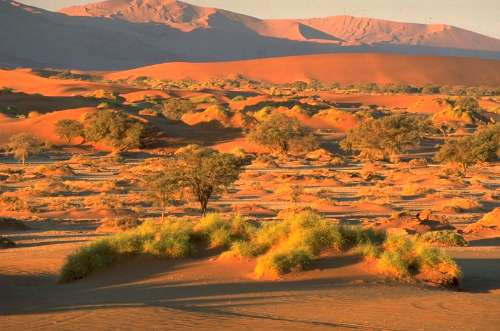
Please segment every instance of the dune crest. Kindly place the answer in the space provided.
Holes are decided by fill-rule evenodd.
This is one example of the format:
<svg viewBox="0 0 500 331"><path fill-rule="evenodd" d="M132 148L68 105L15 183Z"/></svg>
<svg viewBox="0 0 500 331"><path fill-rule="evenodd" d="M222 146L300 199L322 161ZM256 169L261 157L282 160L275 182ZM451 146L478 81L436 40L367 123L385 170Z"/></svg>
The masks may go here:
<svg viewBox="0 0 500 331"><path fill-rule="evenodd" d="M325 83L340 83L345 84L374 82L379 84L402 83L419 85L432 84L457 85L489 85L494 86L500 84L500 61L452 57L412 56L380 54L329 54L318 55L274 58L240 61L205 63L197 63L177 62L160 64L124 71L109 73L105 78L114 80L123 79L131 79L141 76L147 76L152 78L177 80L189 78L200 81L205 81L216 78L229 78L240 75L250 79L279 83L316 80Z"/></svg>

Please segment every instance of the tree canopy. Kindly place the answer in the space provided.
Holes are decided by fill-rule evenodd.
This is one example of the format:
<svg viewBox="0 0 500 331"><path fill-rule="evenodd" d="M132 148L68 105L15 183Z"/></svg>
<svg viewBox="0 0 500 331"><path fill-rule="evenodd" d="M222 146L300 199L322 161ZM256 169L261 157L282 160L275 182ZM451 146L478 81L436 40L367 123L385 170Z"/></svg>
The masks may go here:
<svg viewBox="0 0 500 331"><path fill-rule="evenodd" d="M55 125L55 132L57 136L65 140L69 144L71 143L72 139L83 135L84 128L82 123L79 122L79 121L67 119L59 120Z"/></svg>
<svg viewBox="0 0 500 331"><path fill-rule="evenodd" d="M27 158L31 155L36 155L43 151L43 143L36 137L30 134L26 133L20 133L14 135L10 137L8 142L6 146L7 151L13 154L16 159L17 159L24 165Z"/></svg>
<svg viewBox="0 0 500 331"><path fill-rule="evenodd" d="M249 137L251 140L263 146L267 147L273 152L287 155L291 151L307 152L318 148L318 142L314 135L296 119L292 118L280 113L274 113L268 116L251 131Z"/></svg>
<svg viewBox="0 0 500 331"><path fill-rule="evenodd" d="M393 115L377 119L369 119L364 121L357 127L348 132L346 138L342 140L340 146L347 151L354 151L358 152L362 158L373 160L385 160L393 158L410 148L418 146L422 141L425 135L430 129L427 121L416 116L397 115Z"/></svg>
<svg viewBox="0 0 500 331"><path fill-rule="evenodd" d="M144 125L140 122L121 112L113 110L99 110L93 113L89 113L85 118L84 123L84 135L86 140L92 142L97 142L104 141L113 148L118 151L122 151L140 147L143 141L145 129Z"/></svg>
<svg viewBox="0 0 500 331"><path fill-rule="evenodd" d="M457 139L449 139L441 147L435 157L436 162L444 162L455 163L459 165L461 173L465 176L468 168L473 165L479 162L489 162L497 160L500 156L500 124L495 124L479 130L474 134L470 136Z"/></svg>

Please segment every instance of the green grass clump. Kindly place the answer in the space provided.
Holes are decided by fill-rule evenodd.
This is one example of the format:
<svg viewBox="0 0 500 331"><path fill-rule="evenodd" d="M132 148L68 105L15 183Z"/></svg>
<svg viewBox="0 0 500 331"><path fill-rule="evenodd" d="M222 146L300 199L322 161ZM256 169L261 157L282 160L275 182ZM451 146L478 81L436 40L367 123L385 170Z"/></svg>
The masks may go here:
<svg viewBox="0 0 500 331"><path fill-rule="evenodd" d="M309 211L287 215L283 221L266 223L250 235L247 241L234 242L228 255L239 257L257 257L257 264L254 272L257 277L270 277L274 278L294 270L302 270L308 267L313 259L329 249L338 252L345 251L357 246L369 243L383 242L383 234L370 230L340 226L324 220L316 213Z"/></svg>
<svg viewBox="0 0 500 331"><path fill-rule="evenodd" d="M228 219L224 219L218 214L207 214L195 225L194 230L201 238L207 241L212 248L221 247L229 248L233 242L244 240L242 241L247 241L251 234L257 230L257 227L251 223L243 219L241 216L237 215L233 216Z"/></svg>
<svg viewBox="0 0 500 331"><path fill-rule="evenodd" d="M294 270L302 270L307 269L314 257L313 255L307 247L299 248L301 247L286 247L278 250L271 251L257 259L257 263L254 272L257 277L270 277L274 278L290 272Z"/></svg>
<svg viewBox="0 0 500 331"><path fill-rule="evenodd" d="M118 255L112 246L109 239L103 239L81 248L74 253L68 256L65 263L60 272L59 281L62 282L67 282L83 278L95 272L106 268L113 264L117 260Z"/></svg>
<svg viewBox="0 0 500 331"><path fill-rule="evenodd" d="M135 229L114 235L94 242L79 249L79 250L67 257L66 261L61 270L59 280L61 282L66 282L83 278L93 273L109 267L121 257L142 254L148 254L160 257L173 258L179 258L191 256L195 250L194 246L196 237L192 229L192 225L188 223L171 221L160 224L151 221L147 221Z"/></svg>
<svg viewBox="0 0 500 331"><path fill-rule="evenodd" d="M425 233L418 236L418 240L437 246L454 247L463 247L468 246L468 242L464 238L463 236L453 231L449 230L445 230L441 231L434 231Z"/></svg>
<svg viewBox="0 0 500 331"><path fill-rule="evenodd" d="M197 222L171 220L161 223L146 221L137 228L96 241L80 249L68 257L60 275L60 281L65 282L82 278L92 273L106 268L124 256L146 254L166 258L181 258L195 255L196 247L223 248L229 249L221 255L233 258L256 258L256 265L254 272L257 277L266 277L275 278L293 271L307 269L313 260L326 251L341 252L354 250L360 253L375 264L380 272L388 276L405 280L421 280L447 286L456 286L460 277L460 270L454 261L442 251L432 247L422 239L413 237L388 235L369 229L341 226L323 219L311 210L299 213L287 215L283 221L256 223L249 222L238 216L224 218L217 214L209 214Z"/></svg>
<svg viewBox="0 0 500 331"><path fill-rule="evenodd" d="M388 276L404 280L411 280L418 279L430 283L452 287L457 286L461 275L460 269L452 258L444 252L412 237L390 235L383 243L380 250L374 250L366 252L370 254L371 259L375 260L378 270Z"/></svg>

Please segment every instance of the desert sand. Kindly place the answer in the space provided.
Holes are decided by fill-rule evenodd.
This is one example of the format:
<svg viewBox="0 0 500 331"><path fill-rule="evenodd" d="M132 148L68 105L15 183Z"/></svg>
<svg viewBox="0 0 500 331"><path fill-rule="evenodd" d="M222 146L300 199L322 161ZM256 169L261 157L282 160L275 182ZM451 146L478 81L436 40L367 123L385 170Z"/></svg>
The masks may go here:
<svg viewBox="0 0 500 331"><path fill-rule="evenodd" d="M144 76L160 79L170 79L174 80L189 79L204 81L212 79L234 78L239 75L251 79L279 83L316 80L325 83L338 83L345 84L374 82L379 84L402 83L422 85L429 83L447 85L482 85L487 84L496 85L500 84L500 62L495 60L485 60L469 58L448 57L411 56L373 54L331 54L327 55L317 55L275 58L214 63L194 63L174 62L161 64L108 74L104 77L111 79L132 79L137 77Z"/></svg>

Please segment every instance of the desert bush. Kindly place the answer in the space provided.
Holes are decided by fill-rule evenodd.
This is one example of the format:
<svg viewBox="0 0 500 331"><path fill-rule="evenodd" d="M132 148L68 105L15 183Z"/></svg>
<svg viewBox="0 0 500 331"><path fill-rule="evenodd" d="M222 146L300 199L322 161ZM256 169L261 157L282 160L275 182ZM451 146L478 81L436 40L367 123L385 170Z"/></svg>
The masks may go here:
<svg viewBox="0 0 500 331"><path fill-rule="evenodd" d="M433 231L424 233L417 236L418 240L428 243L435 246L442 246L446 247L455 246L463 247L468 245L467 241L465 240L463 236L454 231L446 230L441 231Z"/></svg>
<svg viewBox="0 0 500 331"><path fill-rule="evenodd" d="M471 124L475 124L481 122L485 122L485 118L481 114L481 110L480 106L478 102L475 98L471 97L459 97L456 99L445 99L444 102L446 106L444 109L436 113L432 118L433 123L438 124L443 123Z"/></svg>
<svg viewBox="0 0 500 331"><path fill-rule="evenodd" d="M4 193L0 195L0 205L2 210L9 211L29 211L32 209L28 202L24 199L14 196Z"/></svg>
<svg viewBox="0 0 500 331"><path fill-rule="evenodd" d="M11 136L6 146L7 151L13 154L16 159L17 159L24 165L26 160L28 156L33 155L37 155L43 151L43 143L36 137L27 133L20 133Z"/></svg>
<svg viewBox="0 0 500 331"><path fill-rule="evenodd" d="M379 270L388 276L404 280L420 279L426 282L435 283L440 285L453 287L457 286L461 277L461 273L459 268L452 258L439 249L433 248L413 238L402 236L389 235L382 246L382 250L373 253L376 258L376 264Z"/></svg>
<svg viewBox="0 0 500 331"><path fill-rule="evenodd" d="M130 216L122 216L124 217L110 218L104 218L101 222L101 224L98 229L99 231L114 230L124 231L136 228L142 224L142 221L136 217Z"/></svg>
<svg viewBox="0 0 500 331"><path fill-rule="evenodd" d="M269 148L272 151L284 155L288 154L290 151L307 152L312 151L318 148L318 142L315 136L296 119L288 117L286 115L279 113L274 113L256 126L249 134L249 138L256 143Z"/></svg>
<svg viewBox="0 0 500 331"><path fill-rule="evenodd" d="M8 238L1 236L0 237L0 249L4 249L16 247L16 246L15 242Z"/></svg>
<svg viewBox="0 0 500 331"><path fill-rule="evenodd" d="M195 225L194 230L207 241L212 248L221 247L229 248L232 243L238 241L244 241L248 240L249 236L257 230L256 226L252 223L245 220L239 215L232 216L227 219L222 218L219 214L207 214Z"/></svg>
<svg viewBox="0 0 500 331"><path fill-rule="evenodd" d="M195 105L189 100L182 99L178 98L173 98L163 101L162 104L159 106L161 114L168 119L175 120L180 120L184 114L195 109Z"/></svg>
<svg viewBox="0 0 500 331"><path fill-rule="evenodd" d="M469 167L479 162L492 162L498 160L500 153L500 124L493 124L477 131L477 132L470 136L455 140L447 140L440 148L434 157L435 161L440 162L456 163L460 166L462 175L465 176Z"/></svg>
<svg viewBox="0 0 500 331"><path fill-rule="evenodd" d="M395 159L396 156L410 148L418 146L422 141L424 137L430 130L427 121L415 116L395 115L376 119L370 119L363 122L356 128L350 130L345 139L341 141L340 147L347 151L354 151L359 152L360 157L371 160L388 160Z"/></svg>
<svg viewBox="0 0 500 331"><path fill-rule="evenodd" d="M90 142L97 142L104 141L111 147L118 151L122 151L141 147L144 140L145 128L143 124L121 112L110 110L100 110L93 113L87 113L84 120L84 135L86 140Z"/></svg>
<svg viewBox="0 0 500 331"><path fill-rule="evenodd" d="M73 138L80 137L84 135L84 129L83 124L75 120L63 119L56 122L55 127L55 131L56 135L67 142L67 144L70 144Z"/></svg>
<svg viewBox="0 0 500 331"><path fill-rule="evenodd" d="M67 257L65 263L60 272L59 281L62 282L66 282L83 278L93 273L104 269L114 263L117 259L118 255L110 243L109 239L103 239L81 248Z"/></svg>

